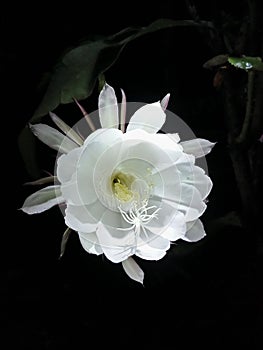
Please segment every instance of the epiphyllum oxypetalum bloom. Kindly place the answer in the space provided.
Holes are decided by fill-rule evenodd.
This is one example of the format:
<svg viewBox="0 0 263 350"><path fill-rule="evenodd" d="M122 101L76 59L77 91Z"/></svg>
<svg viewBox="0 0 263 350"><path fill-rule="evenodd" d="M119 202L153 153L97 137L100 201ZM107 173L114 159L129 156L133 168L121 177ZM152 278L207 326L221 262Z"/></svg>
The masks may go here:
<svg viewBox="0 0 263 350"><path fill-rule="evenodd" d="M143 282L144 273L132 257L134 255L146 260L158 260L164 257L172 242L181 239L194 242L199 240L205 236L205 231L199 218L206 209L205 200L211 189L213 183L201 168L195 165L195 158L208 154L214 144L206 140L198 139L181 143L178 134L157 134L165 122L165 111L169 98L169 94L160 102L146 105L136 111L131 119L124 134L125 97L123 92L120 121L116 96L113 88L106 84L99 95L99 115L102 128L92 133L84 140L52 113L52 120L66 133L66 137L54 129L42 124L32 125L32 131L45 143L63 153L57 160L57 178L60 184L44 188L27 198L22 209L29 214L41 212L58 203L66 203L65 222L68 227L78 232L81 244L87 252L98 255L103 254L114 263L121 262L126 273L136 281ZM121 121L121 130L117 129Z"/></svg>

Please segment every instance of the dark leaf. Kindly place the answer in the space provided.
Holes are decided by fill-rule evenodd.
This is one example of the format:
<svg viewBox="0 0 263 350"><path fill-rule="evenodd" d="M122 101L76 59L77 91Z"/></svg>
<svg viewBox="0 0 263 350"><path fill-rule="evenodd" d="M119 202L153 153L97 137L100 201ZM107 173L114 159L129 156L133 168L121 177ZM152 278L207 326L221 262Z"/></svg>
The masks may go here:
<svg viewBox="0 0 263 350"><path fill-rule="evenodd" d="M94 41L90 41L79 46L71 50L64 55L59 63L55 67L46 92L42 101L35 112L31 122L39 121L41 117L53 110L60 104L64 104L73 102L73 98L80 100L87 98L91 93L100 74L104 72L112 66L119 56L124 47L131 41L144 35L152 33L161 30L175 27L196 26L205 26L209 27L209 22L196 22L189 20L177 20L161 19L151 23L148 27L134 28L127 28L116 34Z"/></svg>
<svg viewBox="0 0 263 350"><path fill-rule="evenodd" d="M99 77L100 88L104 78L103 73L111 67L118 58L121 52L129 42L144 35L168 28L192 26L209 28L211 31L212 27L211 22L201 21L196 22L189 20L179 20L159 19L152 23L146 27L132 28L127 28L113 35L92 41L88 41L73 49L64 54L54 68L50 78L46 92L41 102L30 121L32 123L39 122L43 116L54 110L60 104L73 103L73 99L82 100L88 97L93 91L95 84ZM39 172L35 164L34 152L32 141L33 137L27 128L21 134L19 140L20 150L25 161L29 173L35 178L39 177Z"/></svg>
<svg viewBox="0 0 263 350"><path fill-rule="evenodd" d="M226 55L220 54L222 55L218 55L210 59L203 64L203 68L207 69L211 69L219 67L225 65L228 61L228 55Z"/></svg>

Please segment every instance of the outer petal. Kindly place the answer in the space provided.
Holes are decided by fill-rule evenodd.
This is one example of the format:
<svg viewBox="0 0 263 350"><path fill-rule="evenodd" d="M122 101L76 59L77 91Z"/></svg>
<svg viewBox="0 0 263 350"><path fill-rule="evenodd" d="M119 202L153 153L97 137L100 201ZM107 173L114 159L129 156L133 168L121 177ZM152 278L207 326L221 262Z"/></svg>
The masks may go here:
<svg viewBox="0 0 263 350"><path fill-rule="evenodd" d="M144 276L144 272L142 270L132 257L129 257L129 258L123 261L122 260L122 265L127 275L132 279L138 282L143 283Z"/></svg>
<svg viewBox="0 0 263 350"><path fill-rule="evenodd" d="M76 173L74 173L70 181L63 183L61 187L62 193L65 199L71 204L78 205L82 205L89 204L95 201L97 197L94 186L94 176L95 166L97 161L101 154L106 148L106 146L100 143L92 142L82 152L78 159L78 163L76 169Z"/></svg>
<svg viewBox="0 0 263 350"><path fill-rule="evenodd" d="M106 83L100 93L99 98L99 112L101 127L104 128L118 128L119 125L118 108L117 100L114 89L109 85Z"/></svg>
<svg viewBox="0 0 263 350"><path fill-rule="evenodd" d="M80 241L83 248L89 253L99 255L103 253L103 251L99 243L96 234L94 233L95 232L86 234L87 233L78 232Z"/></svg>
<svg viewBox="0 0 263 350"><path fill-rule="evenodd" d="M206 236L206 234L202 223L199 219L193 222L188 222L187 225L187 231L184 237L181 238L183 239L190 242L194 242L198 241Z"/></svg>
<svg viewBox="0 0 263 350"><path fill-rule="evenodd" d="M154 177L155 184L156 184L153 190L153 194L157 197L162 198L169 202L175 209L183 212L186 217L186 222L195 220L203 213L206 208L205 204L200 193L195 186L188 184L184 183L176 170L176 166L168 168L161 172L162 178L162 182L156 177ZM189 167L193 166L189 163Z"/></svg>
<svg viewBox="0 0 263 350"><path fill-rule="evenodd" d="M97 129L97 130L90 134L85 140L83 149L87 147L90 143L95 142L97 142L102 143L107 145L111 145L121 140L122 140L123 136L122 132L120 130L116 129Z"/></svg>
<svg viewBox="0 0 263 350"><path fill-rule="evenodd" d="M104 253L109 260L115 263L121 262L125 260L134 253L134 234L131 230L129 234L123 235L123 231L119 231L119 236L117 236L117 228L113 228L109 226L104 225L100 222L97 229L97 236Z"/></svg>
<svg viewBox="0 0 263 350"><path fill-rule="evenodd" d="M66 154L62 155L58 158L57 167L57 174L58 180L62 183L69 181L70 181L73 175L76 171L77 165L81 152L81 148L77 148Z"/></svg>
<svg viewBox="0 0 263 350"><path fill-rule="evenodd" d="M139 245L136 250L135 255L143 259L148 260L156 260L156 261L161 259L165 256L166 252L167 251L158 249L152 247L146 243L142 244L139 244Z"/></svg>
<svg viewBox="0 0 263 350"><path fill-rule="evenodd" d="M140 237L141 238L140 245L138 242L138 248L140 248L140 246L146 244L153 248L166 251L170 248L170 241L166 238L165 238L160 234L156 234L150 231L145 228L144 230L141 230Z"/></svg>
<svg viewBox="0 0 263 350"><path fill-rule="evenodd" d="M76 174L74 174L71 180L63 184L61 184L61 189L62 195L67 203L68 204L76 205L78 206L87 204L88 203L84 203L81 197L80 198L79 190L76 178ZM94 200L92 196L91 201L92 203Z"/></svg>
<svg viewBox="0 0 263 350"><path fill-rule="evenodd" d="M198 190L192 186L184 186L184 184L183 183L182 189L182 193L181 198L177 199L179 197L171 195L170 197L168 193L164 198L164 202L172 206L177 210L181 211L185 216L185 221L187 222L195 220L201 216L205 210L207 206L206 205L202 200L201 196Z"/></svg>
<svg viewBox="0 0 263 350"><path fill-rule="evenodd" d="M200 193L202 200L206 198L210 192L212 188L212 182L210 178L206 175L204 170L197 166L192 163L191 158L194 159L194 157L184 153L178 160L171 164L166 168L160 169L160 176L157 174L153 176L153 181L155 185L162 188L164 186L172 188L179 189L181 183L182 183L196 187ZM160 178L162 181L160 184Z"/></svg>
<svg viewBox="0 0 263 350"><path fill-rule="evenodd" d="M172 207L164 203L163 202L161 209L158 213L158 218L154 219L147 225L147 229L154 233L159 235L171 241L175 241L185 236L186 228L185 218L184 214L179 211L175 211Z"/></svg>
<svg viewBox="0 0 263 350"><path fill-rule="evenodd" d="M38 124L30 125L30 127L35 136L39 138L40 142L41 141L50 147L62 153L67 153L79 146L78 145L67 137L55 129L45 124Z"/></svg>
<svg viewBox="0 0 263 350"><path fill-rule="evenodd" d="M29 214L33 214L40 213L51 208L52 207L57 204L59 204L65 201L63 197L62 198L59 184L54 186L49 186L38 191L29 196L25 201L21 209L26 213Z"/></svg>
<svg viewBox="0 0 263 350"><path fill-rule="evenodd" d="M182 173L181 176L184 183L192 185L196 187L199 191L202 197L202 200L206 198L210 192L212 188L212 182L209 176L205 175L205 171L201 168L197 166L194 166L193 169L192 173L187 175L187 174Z"/></svg>
<svg viewBox="0 0 263 350"><path fill-rule="evenodd" d="M146 105L137 110L131 118L129 124L127 128L127 132L128 132L135 129L142 129L149 133L153 134L159 131L162 127L165 122L166 116L164 112L160 103L161 102L157 102L155 103Z"/></svg>
<svg viewBox="0 0 263 350"><path fill-rule="evenodd" d="M68 205L65 212L66 213L65 220L66 225L76 231L78 231L88 233L93 232L96 230L97 222L94 218L89 212L85 206L78 206Z"/></svg>
<svg viewBox="0 0 263 350"><path fill-rule="evenodd" d="M215 144L205 139L202 139L198 138L193 140L185 141L180 143L183 147L185 153L192 154L197 158L203 157L211 151Z"/></svg>

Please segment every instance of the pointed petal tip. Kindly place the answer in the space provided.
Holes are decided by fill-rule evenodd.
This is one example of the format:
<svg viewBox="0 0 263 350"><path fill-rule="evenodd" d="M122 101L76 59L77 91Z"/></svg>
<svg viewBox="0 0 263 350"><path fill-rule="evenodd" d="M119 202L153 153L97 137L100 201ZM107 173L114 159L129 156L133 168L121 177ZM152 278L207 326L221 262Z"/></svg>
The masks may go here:
<svg viewBox="0 0 263 350"><path fill-rule="evenodd" d="M101 91L101 92L104 91L104 93L106 89L112 88L112 86L110 86L105 80L105 82Z"/></svg>
<svg viewBox="0 0 263 350"><path fill-rule="evenodd" d="M164 111L166 110L169 102L170 97L170 93L169 93L160 101L159 102L161 106Z"/></svg>
<svg viewBox="0 0 263 350"><path fill-rule="evenodd" d="M123 89L121 87L120 90L123 98L127 99L126 98L126 95Z"/></svg>
<svg viewBox="0 0 263 350"><path fill-rule="evenodd" d="M54 113L50 111L49 114L49 115L52 120L53 121L58 119L58 116Z"/></svg>
<svg viewBox="0 0 263 350"><path fill-rule="evenodd" d="M207 154L211 152L211 151L218 142L217 141L215 142L210 142L210 148Z"/></svg>
<svg viewBox="0 0 263 350"><path fill-rule="evenodd" d="M34 124L28 123L28 126L32 133L36 136L38 136L37 127L39 124Z"/></svg>

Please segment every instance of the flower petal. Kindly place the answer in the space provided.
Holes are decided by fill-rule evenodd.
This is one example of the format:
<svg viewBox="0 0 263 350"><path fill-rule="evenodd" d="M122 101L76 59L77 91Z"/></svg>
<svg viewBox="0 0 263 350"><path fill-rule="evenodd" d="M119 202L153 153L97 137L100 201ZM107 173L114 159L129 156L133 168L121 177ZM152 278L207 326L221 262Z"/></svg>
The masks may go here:
<svg viewBox="0 0 263 350"><path fill-rule="evenodd" d="M82 246L87 252L92 254L99 255L103 253L103 251L100 245L97 237L95 233L94 232L90 233L87 234L87 233L78 232L80 241Z"/></svg>
<svg viewBox="0 0 263 350"><path fill-rule="evenodd" d="M87 233L93 232L96 230L97 222L85 206L80 206L68 205L65 212L65 221L66 225L76 231L79 231Z"/></svg>
<svg viewBox="0 0 263 350"><path fill-rule="evenodd" d="M124 270L129 277L134 280L143 284L144 274L143 270L142 270L132 257L129 257L129 258L121 262Z"/></svg>
<svg viewBox="0 0 263 350"><path fill-rule="evenodd" d="M154 219L145 227L150 231L163 237L171 241L175 241L181 238L185 235L186 230L185 215L179 211L175 211L173 207L165 203L161 203L161 209L158 213L158 217Z"/></svg>
<svg viewBox="0 0 263 350"><path fill-rule="evenodd" d="M138 243L138 249L142 243L143 244L147 244L151 247L156 249L163 250L167 251L170 247L170 241L166 238L162 236L162 235L158 233L158 234L153 233L145 228L140 234L141 241L140 245Z"/></svg>
<svg viewBox="0 0 263 350"><path fill-rule="evenodd" d="M49 186L38 191L29 196L25 201L21 209L24 212L28 214L34 214L44 212L44 211L49 209L54 206L54 205L59 204L65 201L63 197L62 198L59 184L54 186Z"/></svg>
<svg viewBox="0 0 263 350"><path fill-rule="evenodd" d="M94 172L97 166L95 166L100 155L108 146L98 142L92 142L84 149L81 148L81 154L78 160L76 168L76 173L74 173L70 181L61 184L61 189L63 196L69 204L78 205L83 205L92 203L97 200L97 195L95 191L94 184Z"/></svg>
<svg viewBox="0 0 263 350"><path fill-rule="evenodd" d="M195 242L200 240L206 236L206 234L202 223L199 219L197 220L192 222L188 222L187 225L187 231L184 237L181 238L183 239L190 242Z"/></svg>
<svg viewBox="0 0 263 350"><path fill-rule="evenodd" d="M66 154L61 155L58 159L57 166L57 174L58 180L62 183L69 181L70 181L73 175L76 171L77 165L81 152L81 148L77 148Z"/></svg>
<svg viewBox="0 0 263 350"><path fill-rule="evenodd" d="M85 139L84 144L84 150L90 143L94 142L98 142L107 145L112 145L117 142L122 140L123 136L122 132L120 130L116 129L98 129L92 133Z"/></svg>
<svg viewBox="0 0 263 350"><path fill-rule="evenodd" d="M156 102L156 103L146 105L137 110L131 118L129 124L127 128L127 132L131 131L135 129L142 129L149 133L153 134L159 131L162 127L165 122L166 116L161 106L160 102Z"/></svg>
<svg viewBox="0 0 263 350"><path fill-rule="evenodd" d="M30 124L30 128L35 136L41 141L50 147L62 153L67 153L74 149L78 147L78 145L67 137L55 129L45 124L35 124L34 125Z"/></svg>
<svg viewBox="0 0 263 350"><path fill-rule="evenodd" d="M184 183L192 185L196 187L200 193L202 197L202 200L206 198L210 192L212 188L212 182L209 176L206 175L204 170L198 166L194 166L191 174L186 175L186 173L181 173L181 178Z"/></svg>
<svg viewBox="0 0 263 350"><path fill-rule="evenodd" d="M117 100L114 89L109 85L106 82L105 84L99 95L99 114L101 126L103 128L118 128L119 124L118 107Z"/></svg>
<svg viewBox="0 0 263 350"><path fill-rule="evenodd" d="M123 235L123 231L119 231L115 228L108 226L99 223L96 233L100 244L102 248L104 253L109 260L115 263L121 262L125 260L134 253L134 246L135 238L134 234L131 230L129 234Z"/></svg>
<svg viewBox="0 0 263 350"><path fill-rule="evenodd" d="M197 158L203 157L204 156L210 152L216 143L213 143L205 139L202 139L198 138L193 140L185 141L180 143L183 148L185 153L192 154Z"/></svg>
<svg viewBox="0 0 263 350"><path fill-rule="evenodd" d="M200 192L193 186L187 185L183 183L177 190L176 186L165 186L165 192L161 197L164 198L164 202L172 206L177 210L181 211L185 216L185 220L186 222L195 220L202 215L206 208L206 204L203 201Z"/></svg>
<svg viewBox="0 0 263 350"><path fill-rule="evenodd" d="M61 190L63 198L64 198L68 205L69 204L75 205L79 206L85 204L80 196L77 182L76 178L76 174L74 174L71 180L67 182L61 184Z"/></svg>
<svg viewBox="0 0 263 350"><path fill-rule="evenodd" d="M135 255L143 259L148 260L156 260L156 261L161 259L166 255L166 251L164 250L157 249L150 246L149 244L145 243L139 245L136 250Z"/></svg>
<svg viewBox="0 0 263 350"><path fill-rule="evenodd" d="M167 168L160 169L159 174L153 174L153 181L156 187L159 191L163 191L164 185L167 189L169 185L169 187L179 189L181 183L191 185L197 188L201 195L202 199L206 198L210 192L212 188L212 182L210 178L206 175L204 170L193 163L194 159L194 156L182 153L181 157L176 161L168 166Z"/></svg>

